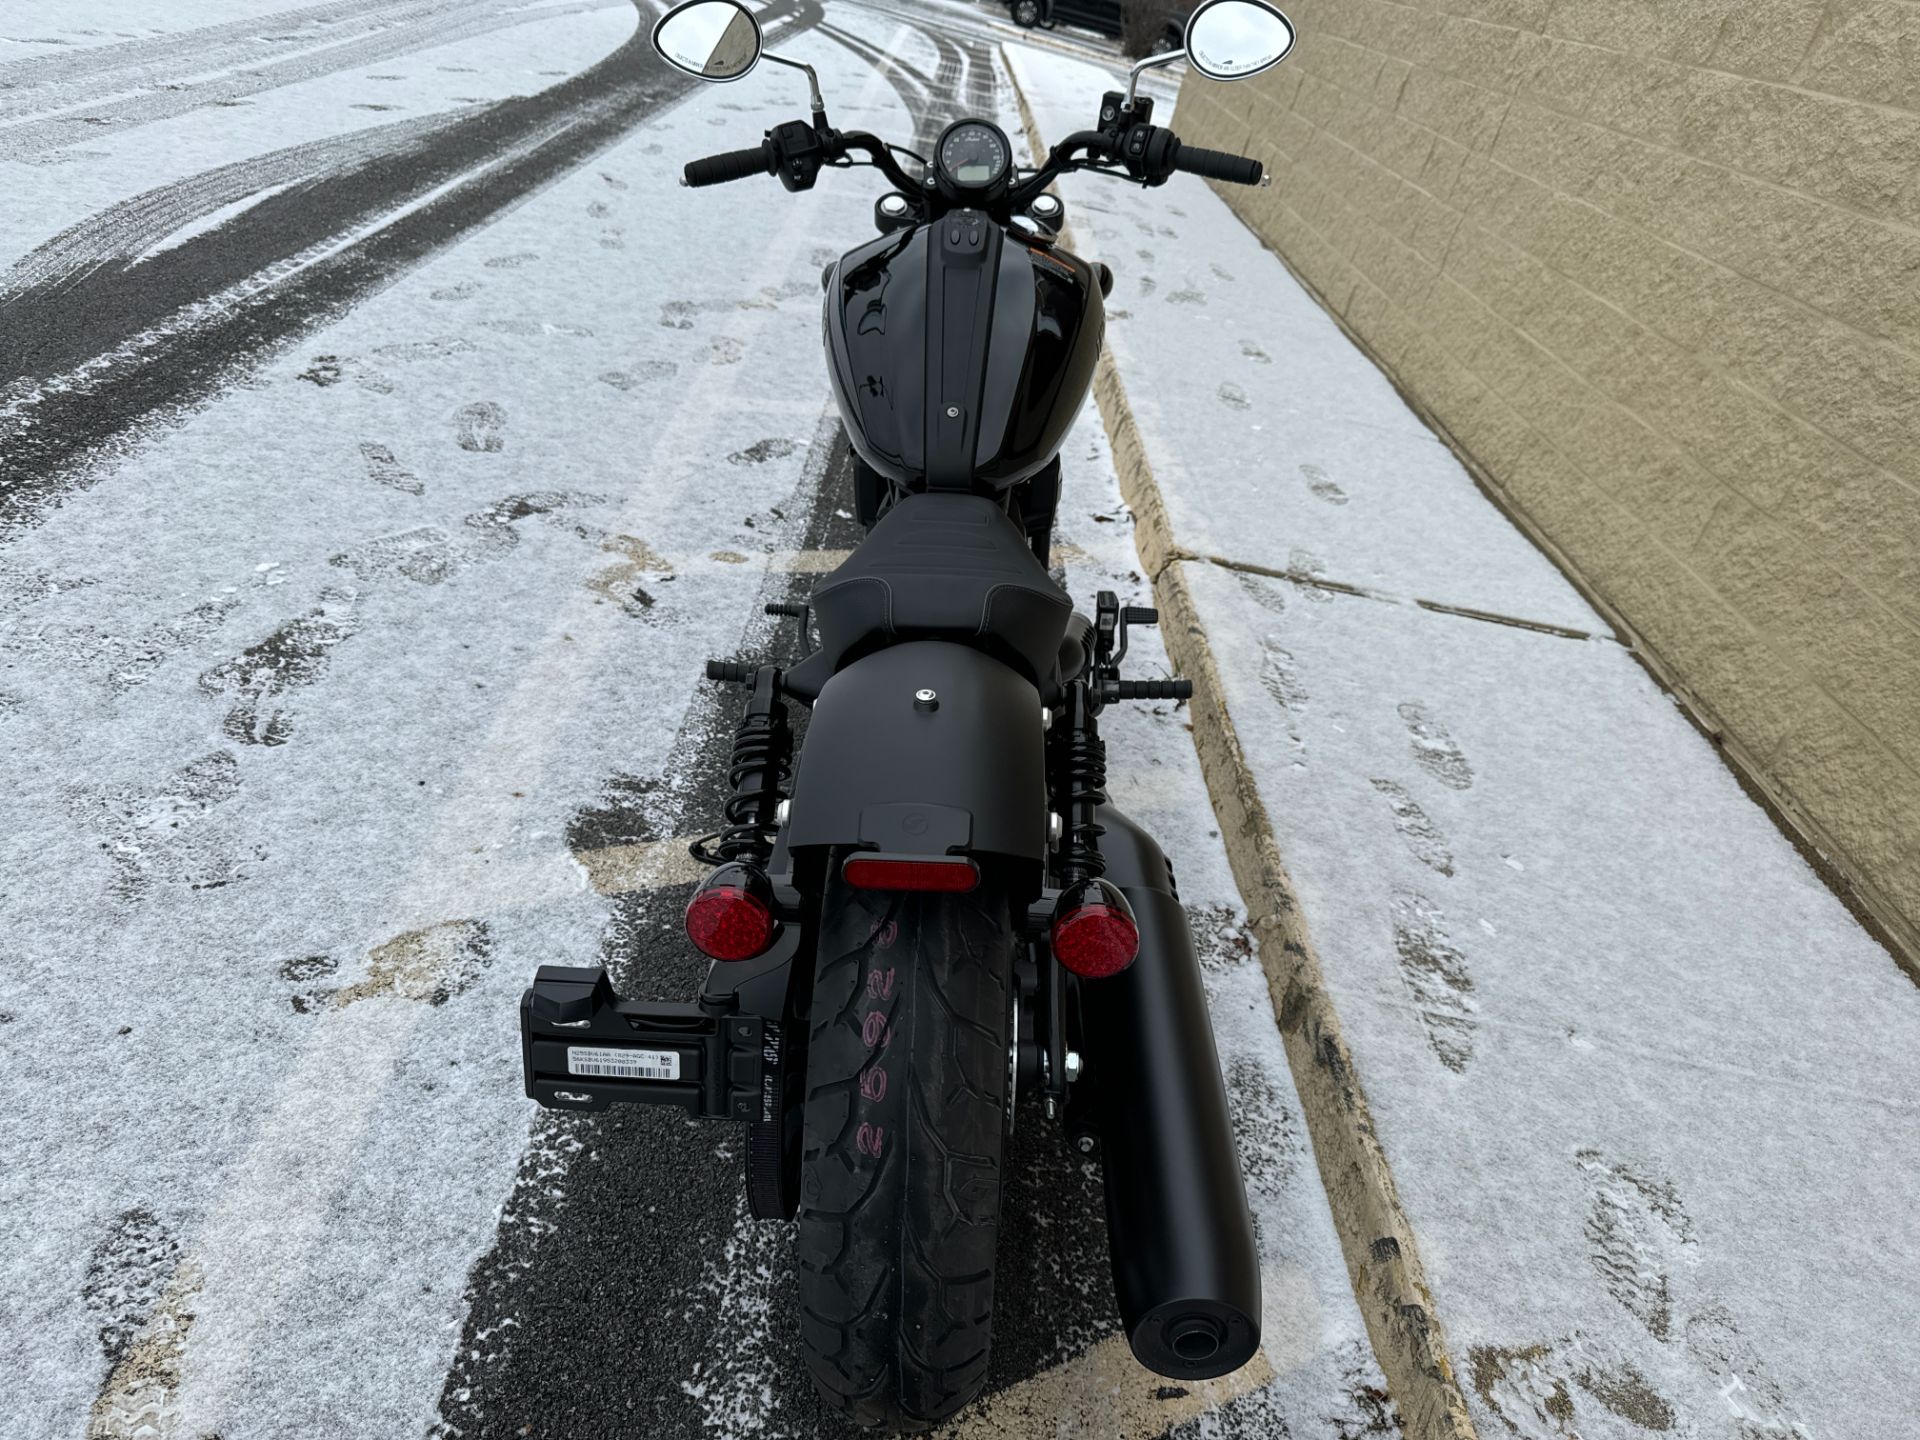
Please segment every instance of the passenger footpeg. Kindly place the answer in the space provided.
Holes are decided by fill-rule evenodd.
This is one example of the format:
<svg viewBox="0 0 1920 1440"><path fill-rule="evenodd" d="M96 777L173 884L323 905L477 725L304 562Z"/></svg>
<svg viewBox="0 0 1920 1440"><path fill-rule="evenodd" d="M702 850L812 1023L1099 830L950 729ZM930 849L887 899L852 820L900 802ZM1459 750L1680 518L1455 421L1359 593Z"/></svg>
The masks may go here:
<svg viewBox="0 0 1920 1440"><path fill-rule="evenodd" d="M1159 617L1156 609L1148 607L1122 606L1114 592L1102 591L1097 595L1095 628L1096 694L1101 705L1123 700L1189 700L1193 693L1192 681L1183 679L1132 681L1119 679L1119 667L1128 652L1128 628L1134 625L1157 625Z"/></svg>

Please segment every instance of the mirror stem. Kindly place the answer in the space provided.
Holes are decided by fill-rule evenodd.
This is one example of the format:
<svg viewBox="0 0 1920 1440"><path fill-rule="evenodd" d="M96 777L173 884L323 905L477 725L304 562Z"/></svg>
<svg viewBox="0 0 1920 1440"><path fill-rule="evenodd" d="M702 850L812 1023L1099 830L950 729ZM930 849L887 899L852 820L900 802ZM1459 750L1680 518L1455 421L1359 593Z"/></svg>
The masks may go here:
<svg viewBox="0 0 1920 1440"><path fill-rule="evenodd" d="M823 115L825 110L824 102L815 70L810 65L778 55L770 51L763 51L762 59L803 71L809 81L811 108L816 116Z"/></svg>
<svg viewBox="0 0 1920 1440"><path fill-rule="evenodd" d="M1133 108L1136 90L1140 77L1146 70L1163 67L1187 58L1187 51L1183 48L1146 57L1131 67L1126 94L1121 108L1123 112L1130 112Z"/></svg>

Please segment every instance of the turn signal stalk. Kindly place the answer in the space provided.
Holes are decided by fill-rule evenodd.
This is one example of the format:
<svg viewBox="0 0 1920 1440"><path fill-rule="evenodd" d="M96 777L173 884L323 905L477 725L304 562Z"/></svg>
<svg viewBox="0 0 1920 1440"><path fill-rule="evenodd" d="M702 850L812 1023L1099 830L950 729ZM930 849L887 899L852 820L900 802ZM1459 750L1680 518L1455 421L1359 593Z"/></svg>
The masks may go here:
<svg viewBox="0 0 1920 1440"><path fill-rule="evenodd" d="M1056 959L1071 972L1085 979L1107 978L1123 971L1133 964L1139 949L1139 932L1129 901L1117 887L1101 878L1078 881L1063 891L1055 907L1051 928L1052 951Z"/></svg>
<svg viewBox="0 0 1920 1440"><path fill-rule="evenodd" d="M777 927L772 908L772 887L765 874L755 866L737 862L718 866L695 892L687 907L684 924L688 937L703 954L716 961L739 961L751 959L765 952L773 940Z"/></svg>

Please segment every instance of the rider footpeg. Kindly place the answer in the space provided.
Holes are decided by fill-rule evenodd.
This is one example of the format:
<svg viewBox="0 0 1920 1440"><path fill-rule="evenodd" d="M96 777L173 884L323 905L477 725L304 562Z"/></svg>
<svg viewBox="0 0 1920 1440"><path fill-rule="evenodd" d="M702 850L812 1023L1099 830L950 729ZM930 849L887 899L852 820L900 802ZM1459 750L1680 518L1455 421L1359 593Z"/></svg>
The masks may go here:
<svg viewBox="0 0 1920 1440"><path fill-rule="evenodd" d="M1184 679L1132 681L1121 680L1106 682L1102 687L1102 698L1104 702L1124 700L1190 700L1193 693L1192 681Z"/></svg>

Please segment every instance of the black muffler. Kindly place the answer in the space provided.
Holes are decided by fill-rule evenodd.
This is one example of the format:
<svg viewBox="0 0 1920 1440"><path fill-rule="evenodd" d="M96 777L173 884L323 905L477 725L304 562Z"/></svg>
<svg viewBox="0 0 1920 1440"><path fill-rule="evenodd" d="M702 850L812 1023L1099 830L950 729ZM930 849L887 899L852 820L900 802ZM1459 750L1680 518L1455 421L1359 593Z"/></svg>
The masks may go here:
<svg viewBox="0 0 1920 1440"><path fill-rule="evenodd" d="M1111 1258L1119 1310L1132 1351L1143 1366L1170 1378L1197 1380L1231 1373L1252 1358L1260 1342L1261 1286L1257 1251L1196 952L1162 852L1150 837L1110 805L1098 811L1106 877L1124 890L1141 933L1138 960L1121 974L1079 985L1085 1074L1102 1151Z"/></svg>

